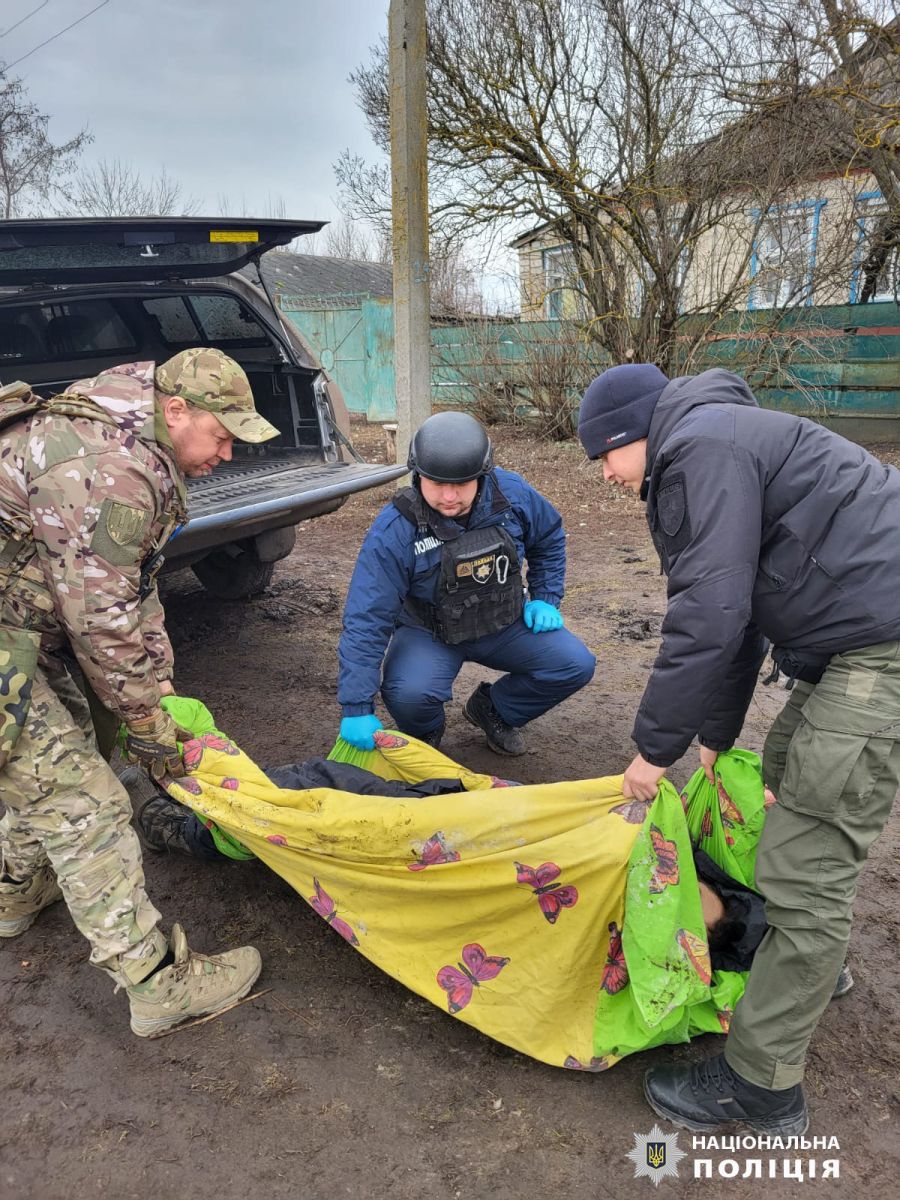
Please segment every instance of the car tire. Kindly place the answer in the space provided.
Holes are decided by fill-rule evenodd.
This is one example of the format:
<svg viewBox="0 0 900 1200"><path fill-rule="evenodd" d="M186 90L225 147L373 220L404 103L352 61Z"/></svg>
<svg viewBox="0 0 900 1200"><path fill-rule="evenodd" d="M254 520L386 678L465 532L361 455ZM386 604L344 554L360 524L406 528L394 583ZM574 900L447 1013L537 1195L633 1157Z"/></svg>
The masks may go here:
<svg viewBox="0 0 900 1200"><path fill-rule="evenodd" d="M236 553L218 549L192 565L192 570L206 591L216 599L233 600L248 598L259 594L264 591L271 581L275 566L274 562L263 562L250 550L239 550L235 547Z"/></svg>

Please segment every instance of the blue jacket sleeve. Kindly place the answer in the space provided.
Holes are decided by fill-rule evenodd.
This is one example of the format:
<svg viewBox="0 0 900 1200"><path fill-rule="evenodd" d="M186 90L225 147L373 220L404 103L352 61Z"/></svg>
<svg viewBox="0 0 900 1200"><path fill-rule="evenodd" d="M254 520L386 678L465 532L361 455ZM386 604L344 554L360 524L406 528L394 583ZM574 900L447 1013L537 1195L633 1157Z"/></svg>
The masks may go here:
<svg viewBox="0 0 900 1200"><path fill-rule="evenodd" d="M758 670L761 641L758 631L748 628L761 539L762 486L751 454L732 445L695 439L679 447L666 467L657 490L682 488L685 504L682 525L670 535L657 531L668 556L668 605L662 628L662 645L639 707L632 735L642 756L654 765L668 767L684 754L694 736L704 729L721 745L743 720ZM713 709L718 703L728 710L727 728L718 728Z"/></svg>
<svg viewBox="0 0 900 1200"><path fill-rule="evenodd" d="M519 484L519 493L513 502L523 522L525 552L527 560L527 584L530 597L559 607L564 594L566 559L565 535L560 514L548 501L519 475L507 471Z"/></svg>
<svg viewBox="0 0 900 1200"><path fill-rule="evenodd" d="M364 539L350 583L343 615L343 627L338 649L339 664L338 697L343 716L356 716L374 712L374 697L380 688L382 660L411 584L413 560L412 545L406 546L400 533L404 520L391 505L378 516Z"/></svg>

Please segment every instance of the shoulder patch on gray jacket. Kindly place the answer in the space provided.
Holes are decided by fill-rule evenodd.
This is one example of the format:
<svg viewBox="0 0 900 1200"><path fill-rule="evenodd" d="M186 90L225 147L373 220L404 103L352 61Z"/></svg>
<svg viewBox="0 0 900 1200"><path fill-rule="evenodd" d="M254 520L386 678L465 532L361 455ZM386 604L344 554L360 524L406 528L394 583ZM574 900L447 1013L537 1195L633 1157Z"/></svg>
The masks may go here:
<svg viewBox="0 0 900 1200"><path fill-rule="evenodd" d="M691 540L691 525L683 473L675 473L669 477L657 493L656 506L659 526L664 538L667 554L671 556L680 552Z"/></svg>
<svg viewBox="0 0 900 1200"><path fill-rule="evenodd" d="M661 528L667 536L672 537L677 534L687 516L687 506L685 494L683 476L679 475L670 479L659 491L657 497L657 509Z"/></svg>

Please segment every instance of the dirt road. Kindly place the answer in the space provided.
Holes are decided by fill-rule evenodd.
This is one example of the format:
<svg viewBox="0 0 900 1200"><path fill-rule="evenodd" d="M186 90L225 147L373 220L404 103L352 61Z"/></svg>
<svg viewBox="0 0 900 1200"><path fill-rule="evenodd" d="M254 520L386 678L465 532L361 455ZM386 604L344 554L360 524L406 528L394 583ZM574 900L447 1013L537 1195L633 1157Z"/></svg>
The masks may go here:
<svg viewBox="0 0 900 1200"><path fill-rule="evenodd" d="M385 977L330 930L285 884L258 863L213 865L147 856L148 887L167 924L181 919L195 948L210 951L250 941L263 952L265 997L213 1022L146 1043L129 1034L126 999L87 963L86 947L61 904L45 914L29 933L0 947L0 991L3 997L0 1147L0 1197L20 1200L243 1197L504 1200L592 1200L655 1194L624 1156L655 1122L641 1095L640 1076L652 1063L705 1057L722 1046L719 1037L635 1056L598 1077L552 1069L496 1045ZM164 583L164 601L177 656L179 691L205 698L223 727L264 765L327 752L336 734L335 655L343 596L363 533L388 494L368 494L334 515L302 526L295 551L280 567L270 592L250 603L212 603L187 572ZM599 666L591 687L529 728L529 755L516 763L516 776L529 783L620 772L633 754L630 726L656 647L665 591L638 501L608 490L574 445L548 446L506 431L499 436L499 462L521 471L561 509L570 536L566 621L598 654ZM678 1180L661 1183L658 1196L788 1197L818 1191L874 1199L896 1195L897 1101L898 824L896 814L863 875L850 954L857 988L827 1011L814 1042L807 1080L813 1134L840 1139L840 1153L815 1151L816 1159L839 1157L841 1180L821 1182L721 1178L692 1182L693 1158L730 1159L730 1153L688 1154ZM444 750L477 769L498 769L459 709L481 672L466 667L450 711ZM759 751L765 728L786 697L781 688L758 688L742 743ZM672 773L679 784L697 765L692 753Z"/></svg>

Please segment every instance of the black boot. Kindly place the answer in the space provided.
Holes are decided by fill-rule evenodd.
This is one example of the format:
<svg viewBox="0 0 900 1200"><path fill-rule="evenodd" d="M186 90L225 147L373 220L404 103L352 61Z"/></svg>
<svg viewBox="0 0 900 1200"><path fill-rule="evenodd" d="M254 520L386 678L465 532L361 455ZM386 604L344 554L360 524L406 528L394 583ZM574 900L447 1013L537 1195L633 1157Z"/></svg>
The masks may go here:
<svg viewBox="0 0 900 1200"><path fill-rule="evenodd" d="M418 740L436 749L439 749L445 730L445 720L438 727L429 733L419 737Z"/></svg>
<svg viewBox="0 0 900 1200"><path fill-rule="evenodd" d="M783 1090L773 1090L754 1085L736 1073L721 1054L698 1064L651 1068L644 1076L644 1095L656 1114L683 1128L694 1131L709 1131L731 1123L743 1123L758 1132L776 1135L799 1136L807 1131L809 1120L803 1091L800 1085Z"/></svg>
<svg viewBox="0 0 900 1200"><path fill-rule="evenodd" d="M146 848L159 853L174 852L212 861L220 858L209 830L205 828L193 812L174 800L151 779L144 770L136 766L128 766L119 778L131 798L136 824Z"/></svg>
<svg viewBox="0 0 900 1200"><path fill-rule="evenodd" d="M469 697L463 709L464 716L469 723L484 730L489 747L499 754L510 756L520 756L526 752L524 738L520 729L509 725L502 719L492 703L490 685L483 681Z"/></svg>

